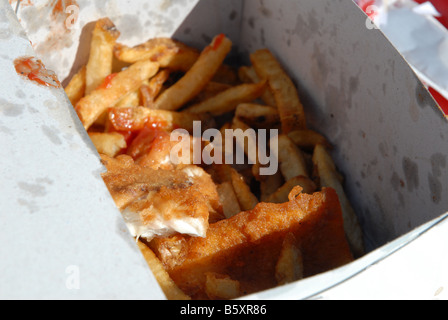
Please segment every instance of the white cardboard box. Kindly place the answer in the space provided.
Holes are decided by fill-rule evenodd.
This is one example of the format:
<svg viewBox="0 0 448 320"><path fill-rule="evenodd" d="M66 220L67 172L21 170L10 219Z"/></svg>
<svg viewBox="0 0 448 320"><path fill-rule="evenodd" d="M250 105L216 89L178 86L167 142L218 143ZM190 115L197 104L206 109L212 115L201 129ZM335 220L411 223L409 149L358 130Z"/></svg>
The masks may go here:
<svg viewBox="0 0 448 320"><path fill-rule="evenodd" d="M250 52L263 47L271 49L284 65L297 85L308 116L309 125L325 134L335 147L333 155L346 180L346 189L362 224L368 254L350 265L292 284L243 298L252 299L442 299L448 297L447 255L448 165L448 125L432 98L405 61L379 30L366 28L366 15L350 0L233 0L131 1L76 1L81 11L69 32L62 31L51 15L51 2L30 6L22 6L19 11L20 25L8 1L0 0L0 92L1 172L2 182L0 195L1 213L0 252L1 298L62 299L165 299L132 240L100 176L103 168L93 147L62 90L42 88L23 80L14 70L13 59L25 55L37 56L64 81L86 60L85 47L92 21L104 16L110 17L122 33L120 41L132 46L155 36L171 36L201 48L217 33L226 33L235 43L234 55L246 63ZM74 12L67 12L62 22Z"/></svg>

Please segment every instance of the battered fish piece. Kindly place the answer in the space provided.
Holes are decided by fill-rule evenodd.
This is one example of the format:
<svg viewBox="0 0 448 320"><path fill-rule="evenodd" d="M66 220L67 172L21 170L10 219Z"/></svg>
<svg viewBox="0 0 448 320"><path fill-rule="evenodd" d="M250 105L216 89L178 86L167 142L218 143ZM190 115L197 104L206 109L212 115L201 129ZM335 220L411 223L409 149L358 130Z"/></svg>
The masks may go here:
<svg viewBox="0 0 448 320"><path fill-rule="evenodd" d="M283 241L287 234L292 233L297 241L296 245L303 253L304 276L308 277L343 265L353 260L344 232L341 209L337 195L333 189L327 188L312 195L301 193L301 188L297 187L290 194L290 201L282 204L260 203L253 210L240 213L229 219L223 220L209 226L206 238L194 238L183 235L154 239L149 245L163 263L166 270L181 290L194 299L208 299L205 288L207 273L225 274L235 281L239 281L241 290L240 295L250 294L277 286L275 269L281 250Z"/></svg>
<svg viewBox="0 0 448 320"><path fill-rule="evenodd" d="M205 237L210 222L218 221L224 218L218 193L210 177L201 168L194 166L188 166L174 170L155 169L138 165L131 157L124 155L113 158L103 155L102 160L107 169L102 177L133 236L149 240L156 236L166 236L178 233L199 237Z"/></svg>

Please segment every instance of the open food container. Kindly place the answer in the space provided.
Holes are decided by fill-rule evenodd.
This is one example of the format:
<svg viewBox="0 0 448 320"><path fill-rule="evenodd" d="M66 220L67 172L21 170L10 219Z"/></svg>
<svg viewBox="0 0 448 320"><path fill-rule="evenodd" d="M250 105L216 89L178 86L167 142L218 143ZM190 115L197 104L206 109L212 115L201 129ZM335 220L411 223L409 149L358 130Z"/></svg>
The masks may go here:
<svg viewBox="0 0 448 320"><path fill-rule="evenodd" d="M2 192L1 275L0 297L7 299L166 299L147 265L101 177L105 169L96 150L62 88L39 86L17 74L13 63L18 57L31 56L39 58L65 84L88 59L88 48L94 21L108 16L121 32L120 42L131 47L153 37L172 37L198 49L208 45L215 35L225 33L233 42L232 61L248 65L250 53L268 47L277 57L296 85L306 113L309 127L323 134L333 144L332 155L339 170L344 175L344 186L362 228L366 254L348 265L308 278L244 297L240 299L391 299L395 298L442 299L447 297L448 235L448 169L448 125L437 105L409 65L378 29L372 27L367 17L352 1L272 0L131 1L73 1L21 2L15 15L16 1L1 0L0 5L0 66L2 82L0 101L1 161Z"/></svg>

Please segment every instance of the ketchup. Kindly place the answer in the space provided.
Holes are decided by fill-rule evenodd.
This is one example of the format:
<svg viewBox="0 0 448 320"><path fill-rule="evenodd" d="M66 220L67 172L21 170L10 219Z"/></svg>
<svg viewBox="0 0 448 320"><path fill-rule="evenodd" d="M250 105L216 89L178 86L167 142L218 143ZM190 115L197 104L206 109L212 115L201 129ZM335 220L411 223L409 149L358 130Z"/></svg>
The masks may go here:
<svg viewBox="0 0 448 320"><path fill-rule="evenodd" d="M168 136L168 134L165 130L161 129L157 126L155 127L150 124L143 128L133 140L129 147L127 151L127 155L131 156L135 160L140 157L148 153L153 147L157 146L157 142L163 138Z"/></svg>
<svg viewBox="0 0 448 320"><path fill-rule="evenodd" d="M48 87L60 88L61 84L57 78L56 74L49 70L47 70L41 61L33 57L22 57L14 60L14 64L16 72L21 75L34 82L40 85Z"/></svg>
<svg viewBox="0 0 448 320"><path fill-rule="evenodd" d="M225 35L223 34L221 34L217 36L213 44L213 45L212 49L216 51L220 46L225 38Z"/></svg>
<svg viewBox="0 0 448 320"><path fill-rule="evenodd" d="M131 107L127 108L111 108L109 111L109 120L115 130L120 131L133 131L131 132L139 131L146 127L156 128L169 130L174 129L165 121L156 117L142 117L138 115L134 115L135 110Z"/></svg>
<svg viewBox="0 0 448 320"><path fill-rule="evenodd" d="M99 87L101 89L109 89L112 85L112 81L117 75L117 73L113 73L109 75L108 75L103 82Z"/></svg>

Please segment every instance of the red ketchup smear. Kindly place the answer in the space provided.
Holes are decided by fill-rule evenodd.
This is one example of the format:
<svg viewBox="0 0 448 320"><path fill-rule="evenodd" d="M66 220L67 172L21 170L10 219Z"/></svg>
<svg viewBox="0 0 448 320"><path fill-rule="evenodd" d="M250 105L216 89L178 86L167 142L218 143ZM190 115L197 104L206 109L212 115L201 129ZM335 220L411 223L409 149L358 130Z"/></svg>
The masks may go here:
<svg viewBox="0 0 448 320"><path fill-rule="evenodd" d="M22 57L14 60L14 64L16 72L32 81L44 86L49 87L60 88L61 84L57 78L56 74L54 72L47 70L41 61L33 57Z"/></svg>
<svg viewBox="0 0 448 320"><path fill-rule="evenodd" d="M134 116L134 108L130 107L131 108L111 108L109 111L109 119L110 123L115 130L120 131L133 131L131 132L139 131L145 128L145 127L156 128L164 130L169 130L173 129L167 122L155 117L149 117L145 118Z"/></svg>
<svg viewBox="0 0 448 320"><path fill-rule="evenodd" d="M164 138L164 137L168 136L168 132L162 129L157 126L152 126L152 124L149 124L143 128L133 140L129 147L127 151L127 155L131 156L135 160L144 155L148 153L153 147L157 146L159 140Z"/></svg>
<svg viewBox="0 0 448 320"><path fill-rule="evenodd" d="M223 34L221 34L217 36L213 44L213 45L212 49L216 51L220 46L225 38L225 35Z"/></svg>
<svg viewBox="0 0 448 320"><path fill-rule="evenodd" d="M112 81L117 75L117 73L113 73L108 76L107 76L103 82L99 87L101 89L109 89L112 85Z"/></svg>
<svg viewBox="0 0 448 320"><path fill-rule="evenodd" d="M109 121L108 132L116 132L123 135L129 147L128 150L129 155L136 157L149 150L152 146L156 138L167 134L168 131L173 129L167 122L153 117L149 117L144 119L133 116L134 108L111 108L109 111L108 123Z"/></svg>

